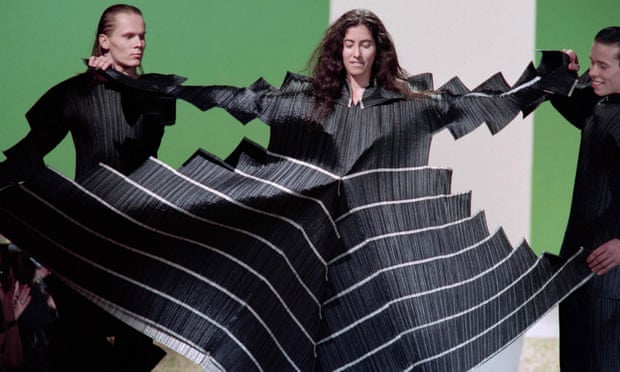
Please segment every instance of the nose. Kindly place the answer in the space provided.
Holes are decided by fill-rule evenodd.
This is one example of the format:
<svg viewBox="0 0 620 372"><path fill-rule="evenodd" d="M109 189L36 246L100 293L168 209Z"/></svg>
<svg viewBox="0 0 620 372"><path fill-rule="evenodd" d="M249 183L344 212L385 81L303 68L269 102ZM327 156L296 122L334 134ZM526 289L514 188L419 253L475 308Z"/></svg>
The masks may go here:
<svg viewBox="0 0 620 372"><path fill-rule="evenodd" d="M135 47L142 49L146 48L145 47L146 42L144 38L139 36L136 36L134 39L134 43Z"/></svg>
<svg viewBox="0 0 620 372"><path fill-rule="evenodd" d="M355 57L359 57L361 53L360 52L360 48L359 46L355 46L353 49L353 56Z"/></svg>
<svg viewBox="0 0 620 372"><path fill-rule="evenodd" d="M598 68L595 64L591 64L588 73L590 77L596 76L598 73Z"/></svg>

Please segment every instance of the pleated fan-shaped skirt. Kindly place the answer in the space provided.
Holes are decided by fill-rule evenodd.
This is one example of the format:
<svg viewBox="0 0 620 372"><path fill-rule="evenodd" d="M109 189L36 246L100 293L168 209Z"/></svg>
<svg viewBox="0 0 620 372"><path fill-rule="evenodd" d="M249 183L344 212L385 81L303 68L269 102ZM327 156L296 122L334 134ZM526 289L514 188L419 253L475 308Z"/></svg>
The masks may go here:
<svg viewBox="0 0 620 372"><path fill-rule="evenodd" d="M235 167L200 150L178 170L152 158L127 177L103 165L78 184L48 168L32 181L0 189L0 225L6 236L46 265L67 284L123 321L175 350L209 370L326 370L386 370L453 371L470 369L501 350L590 276L582 251L570 258L534 254L525 243L513 249L501 230L490 234L483 213L470 215L470 194L451 194L449 170L428 167L371 170L339 177L317 166L276 155L244 143L236 154Z"/></svg>

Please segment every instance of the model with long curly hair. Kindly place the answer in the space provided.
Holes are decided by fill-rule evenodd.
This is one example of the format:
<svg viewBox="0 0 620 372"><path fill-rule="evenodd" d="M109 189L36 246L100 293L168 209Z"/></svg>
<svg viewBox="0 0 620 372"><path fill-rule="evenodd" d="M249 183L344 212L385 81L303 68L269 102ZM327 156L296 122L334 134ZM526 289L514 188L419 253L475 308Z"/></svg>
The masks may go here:
<svg viewBox="0 0 620 372"><path fill-rule="evenodd" d="M400 92L406 95L410 93L406 83L407 73L400 65L392 38L379 17L374 13L366 9L354 9L343 14L328 28L323 39L315 50L308 65L312 65L313 77L312 92L316 100L316 107L320 113L318 117L319 121L329 115L333 109L334 102L340 94L342 86L346 82L347 74L342 55L346 33L350 28L361 25L365 26L372 36L376 51L374 62L371 67L371 79L376 79L376 83L388 89Z"/></svg>

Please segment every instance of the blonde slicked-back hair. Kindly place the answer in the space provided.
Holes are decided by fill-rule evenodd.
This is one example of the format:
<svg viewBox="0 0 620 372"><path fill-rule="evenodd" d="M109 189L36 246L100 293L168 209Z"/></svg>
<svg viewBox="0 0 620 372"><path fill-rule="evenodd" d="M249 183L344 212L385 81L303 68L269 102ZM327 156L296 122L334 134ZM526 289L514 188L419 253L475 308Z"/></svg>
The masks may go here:
<svg viewBox="0 0 620 372"><path fill-rule="evenodd" d="M107 35L111 35L115 27L116 15L121 13L128 14L136 14L142 17L142 13L140 9L134 6L125 4L117 4L106 8L100 17L94 40L91 55L96 57L101 56L106 52L100 45L99 40L99 35L103 34ZM141 65L137 68L141 69Z"/></svg>

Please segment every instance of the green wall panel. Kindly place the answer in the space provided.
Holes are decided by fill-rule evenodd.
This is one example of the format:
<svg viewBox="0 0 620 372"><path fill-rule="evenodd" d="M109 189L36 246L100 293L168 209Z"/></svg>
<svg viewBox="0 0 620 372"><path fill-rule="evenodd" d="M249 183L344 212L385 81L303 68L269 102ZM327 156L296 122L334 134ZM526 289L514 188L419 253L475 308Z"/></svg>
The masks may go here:
<svg viewBox="0 0 620 372"><path fill-rule="evenodd" d="M174 73L189 78L187 85L219 84L248 85L261 76L275 85L280 84L287 70L302 72L311 53L322 36L329 20L329 1L273 0L267 1L233 0L220 1L198 0L165 1L161 0L133 1L143 12L147 27L147 48L143 63L145 72ZM0 45L4 55L0 62L0 149L5 150L22 138L29 128L23 114L51 86L85 69L80 59L89 55L99 16L103 9L117 2L70 0L61 1L5 0L0 3ZM244 136L263 144L268 142L268 128L257 120L243 127L219 108L202 113L185 102L178 102L177 124L167 129L159 155L161 159L174 166L178 166L199 147L223 157L227 155ZM45 158L47 163L69 176L73 176L74 158L70 137Z"/></svg>
<svg viewBox="0 0 620 372"><path fill-rule="evenodd" d="M531 244L539 252L544 251L558 253L568 217L576 164L579 141L579 132L562 118L548 102L535 112L533 168ZM620 24L620 18L618 10L619 0L596 0L592 1L574 0L539 0L537 4L536 39L536 47L542 49L573 49L578 53L582 73L588 67L590 49L594 35L603 27Z"/></svg>

